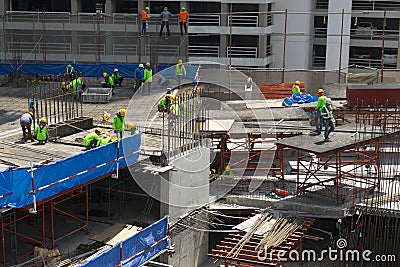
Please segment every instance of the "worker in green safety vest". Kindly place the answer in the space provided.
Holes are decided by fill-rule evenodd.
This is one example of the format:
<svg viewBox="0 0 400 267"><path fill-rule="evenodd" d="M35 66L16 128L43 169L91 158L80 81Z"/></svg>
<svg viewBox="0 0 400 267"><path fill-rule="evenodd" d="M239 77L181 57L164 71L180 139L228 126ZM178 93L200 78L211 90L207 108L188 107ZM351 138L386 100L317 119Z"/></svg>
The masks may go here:
<svg viewBox="0 0 400 267"><path fill-rule="evenodd" d="M112 125L115 133L116 133L116 137L122 139L123 132L125 128L125 120L126 110L124 109L120 109L118 113L114 116L113 123Z"/></svg>
<svg viewBox="0 0 400 267"><path fill-rule="evenodd" d="M81 94L82 94L82 91L85 87L84 83L83 85L82 79L83 78L79 77L78 78L71 81L69 85L70 85L70 88L72 88L72 92L73 92L75 98L78 99L79 99Z"/></svg>
<svg viewBox="0 0 400 267"><path fill-rule="evenodd" d="M47 142L48 136L47 120L44 116L42 119L41 117L39 124L35 127L34 132L34 137L37 141L38 139L39 144L44 144Z"/></svg>
<svg viewBox="0 0 400 267"><path fill-rule="evenodd" d="M88 148L89 149L94 148L98 146L99 146L100 141L100 137L99 136L102 132L103 131L99 128L96 128L95 132L93 133L91 133L84 137L83 142L84 146Z"/></svg>

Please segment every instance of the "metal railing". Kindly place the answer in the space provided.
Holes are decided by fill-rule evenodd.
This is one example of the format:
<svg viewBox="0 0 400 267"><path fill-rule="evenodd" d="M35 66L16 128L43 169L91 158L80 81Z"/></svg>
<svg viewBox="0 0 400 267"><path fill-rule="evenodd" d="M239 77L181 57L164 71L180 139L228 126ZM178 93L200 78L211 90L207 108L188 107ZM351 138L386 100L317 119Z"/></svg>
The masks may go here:
<svg viewBox="0 0 400 267"><path fill-rule="evenodd" d="M113 44L113 54L116 55L133 56L137 54L137 45L129 44Z"/></svg>
<svg viewBox="0 0 400 267"><path fill-rule="evenodd" d="M179 55L179 46L175 45L158 45L157 50L157 54L160 56L168 56ZM151 47L150 45L146 45L145 48L145 54L146 56L150 56L151 54Z"/></svg>
<svg viewBox="0 0 400 267"><path fill-rule="evenodd" d="M317 0L316 3L316 9L321 9L326 10L328 9L329 1L330 0Z"/></svg>
<svg viewBox="0 0 400 267"><path fill-rule="evenodd" d="M227 47L227 55L228 57L245 58L257 58L257 47L232 47L232 49L229 48L231 47Z"/></svg>
<svg viewBox="0 0 400 267"><path fill-rule="evenodd" d="M202 46L192 45L188 47L189 49L189 56L208 57L219 57L219 46Z"/></svg>
<svg viewBox="0 0 400 267"><path fill-rule="evenodd" d="M117 13L116 13L113 13L112 19L113 17L113 23L116 24L132 24L137 25L138 23L138 15L136 14Z"/></svg>
<svg viewBox="0 0 400 267"><path fill-rule="evenodd" d="M42 23L44 19L48 22L59 23L66 23L70 22L71 13L67 12L40 12L18 11L6 11L5 16L5 21L8 22L21 22Z"/></svg>
<svg viewBox="0 0 400 267"><path fill-rule="evenodd" d="M218 14L191 14L188 22L190 26L221 26L221 22L220 15Z"/></svg>
<svg viewBox="0 0 400 267"><path fill-rule="evenodd" d="M86 44L82 43L84 44L79 44L79 54L88 54L92 55L96 53L94 52L97 52L102 55L105 55L105 45L103 44L98 44L100 45L90 43Z"/></svg>
<svg viewBox="0 0 400 267"><path fill-rule="evenodd" d="M365 59L363 58L350 58L349 61L349 65L356 65L365 67L372 68L380 69L381 67L382 60L380 59L375 59L369 58ZM396 69L397 67L397 63L391 62L392 63L388 63L384 64L384 68L387 69Z"/></svg>
<svg viewBox="0 0 400 267"><path fill-rule="evenodd" d="M326 57L320 56L314 56L313 59L313 67L325 67L326 63Z"/></svg>
<svg viewBox="0 0 400 267"><path fill-rule="evenodd" d="M316 28L318 27L314 28L314 34L315 38L326 38L327 36L327 28Z"/></svg>
<svg viewBox="0 0 400 267"><path fill-rule="evenodd" d="M400 11L400 2L398 1L380 1L370 0L366 0L364 1L353 1L352 4L352 9L355 10L382 10L386 9L387 10Z"/></svg>
<svg viewBox="0 0 400 267"><path fill-rule="evenodd" d="M8 52L13 53L40 53L45 49L47 53L62 54L71 54L71 43L52 43L46 42L45 47L46 48L44 48L42 43L30 42L9 42L7 43L8 47Z"/></svg>
<svg viewBox="0 0 400 267"><path fill-rule="evenodd" d="M399 30L385 30L383 33L383 30L372 29L369 31L363 31L356 29L351 29L351 37L357 39L381 40L382 40L384 34L385 41L386 40L399 40Z"/></svg>
<svg viewBox="0 0 400 267"><path fill-rule="evenodd" d="M228 21L227 25L230 26L231 21L232 22L232 26L239 27L258 27L258 23L259 19L257 15L229 15L228 17Z"/></svg>
<svg viewBox="0 0 400 267"><path fill-rule="evenodd" d="M273 55L272 54L272 45L271 44L267 44L266 49L266 57Z"/></svg>
<svg viewBox="0 0 400 267"><path fill-rule="evenodd" d="M99 13L78 13L78 21L79 23L83 23L96 24L96 23L105 24L106 22L106 18L105 14Z"/></svg>

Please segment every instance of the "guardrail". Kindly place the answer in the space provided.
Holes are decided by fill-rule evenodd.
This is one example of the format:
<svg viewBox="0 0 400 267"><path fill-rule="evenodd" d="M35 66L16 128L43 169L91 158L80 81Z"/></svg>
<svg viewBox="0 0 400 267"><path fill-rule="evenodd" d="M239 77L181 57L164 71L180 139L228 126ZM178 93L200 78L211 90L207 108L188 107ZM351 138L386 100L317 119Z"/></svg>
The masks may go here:
<svg viewBox="0 0 400 267"><path fill-rule="evenodd" d="M71 43L52 43L46 42L45 47L44 47L42 43L32 42L8 42L7 44L8 48L8 52L13 53L42 53L43 50L46 50L46 53L63 54L71 54Z"/></svg>
<svg viewBox="0 0 400 267"><path fill-rule="evenodd" d="M175 45L158 45L157 50L157 54L160 56L168 56L179 55L179 46ZM150 56L151 54L151 47L150 45L146 45L145 48L145 54L146 56Z"/></svg>
<svg viewBox="0 0 400 267"><path fill-rule="evenodd" d="M219 46L194 46L194 45L188 47L189 51L189 56L208 57L219 57Z"/></svg>
<svg viewBox="0 0 400 267"><path fill-rule="evenodd" d="M41 23L45 20L47 22L62 23L66 23L70 22L71 13L67 12L40 12L18 11L6 11L5 16L5 21L8 22L26 22Z"/></svg>
<svg viewBox="0 0 400 267"><path fill-rule="evenodd" d="M258 27L258 25L259 19L257 15L229 15L228 18L228 22L227 24L229 27L232 21L232 26L241 27Z"/></svg>
<svg viewBox="0 0 400 267"><path fill-rule="evenodd" d="M313 66L316 67L325 67L326 63L326 57L320 56L314 56L313 59Z"/></svg>
<svg viewBox="0 0 400 267"><path fill-rule="evenodd" d="M364 10L362 11L369 10L385 10L383 9L390 10L399 11L400 9L400 2L398 1L382 1L369 0L365 1L353 1L352 5L352 9L355 10Z"/></svg>
<svg viewBox="0 0 400 267"><path fill-rule="evenodd" d="M257 47L232 47L232 49L229 48L231 47L227 47L227 57L246 58L257 58Z"/></svg>
<svg viewBox="0 0 400 267"><path fill-rule="evenodd" d="M133 56L135 56L137 53L137 45L129 44L113 44L113 54L116 55Z"/></svg>
<svg viewBox="0 0 400 267"><path fill-rule="evenodd" d="M315 29L314 27L314 37L317 38L326 38L327 36L327 28L320 28L316 27Z"/></svg>
<svg viewBox="0 0 400 267"><path fill-rule="evenodd" d="M220 15L218 14L203 14L205 15L199 14L191 14L188 22L190 26L221 26L221 22Z"/></svg>
<svg viewBox="0 0 400 267"><path fill-rule="evenodd" d="M105 55L105 45L103 44L99 44L99 45L91 43L86 44L82 43L84 44L79 44L79 54L87 54L92 55L98 52L99 53L102 55Z"/></svg>

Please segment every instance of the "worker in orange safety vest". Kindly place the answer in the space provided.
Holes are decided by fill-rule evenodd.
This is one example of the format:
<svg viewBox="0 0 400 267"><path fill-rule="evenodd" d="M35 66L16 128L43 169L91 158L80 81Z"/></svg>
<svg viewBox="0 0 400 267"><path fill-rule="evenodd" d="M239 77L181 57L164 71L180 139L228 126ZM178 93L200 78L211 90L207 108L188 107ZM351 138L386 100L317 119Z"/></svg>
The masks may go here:
<svg viewBox="0 0 400 267"><path fill-rule="evenodd" d="M182 6L181 11L178 15L179 19L180 29L181 37L183 34L183 28L182 30L183 26L185 30L185 35L187 35L187 20L189 15L184 6L183 8Z"/></svg>

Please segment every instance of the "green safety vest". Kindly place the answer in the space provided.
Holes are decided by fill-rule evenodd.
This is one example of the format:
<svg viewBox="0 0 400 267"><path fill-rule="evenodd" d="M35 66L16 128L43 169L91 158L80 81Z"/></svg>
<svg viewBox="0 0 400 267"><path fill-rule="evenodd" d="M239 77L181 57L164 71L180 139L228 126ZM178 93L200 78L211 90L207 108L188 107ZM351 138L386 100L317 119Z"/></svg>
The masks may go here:
<svg viewBox="0 0 400 267"><path fill-rule="evenodd" d="M316 111L320 111L322 108L322 107L326 105L326 98L328 97L324 96L320 96L318 99L317 105L315 109Z"/></svg>
<svg viewBox="0 0 400 267"><path fill-rule="evenodd" d="M292 94L299 93L301 93L300 87L296 85L297 86L293 86L292 89Z"/></svg>
<svg viewBox="0 0 400 267"><path fill-rule="evenodd" d="M118 116L118 114L114 116L113 123L113 128L114 130L123 131L125 127L125 117L123 116Z"/></svg>
<svg viewBox="0 0 400 267"><path fill-rule="evenodd" d="M42 141L48 140L47 139L48 128L45 125L42 129L38 124L35 128L34 133L35 136L37 140Z"/></svg>
<svg viewBox="0 0 400 267"><path fill-rule="evenodd" d="M95 133L92 133L88 134L88 135L84 137L83 143L85 147L89 146L92 140L96 140L98 141L97 145L98 145L100 141L100 137Z"/></svg>
<svg viewBox="0 0 400 267"><path fill-rule="evenodd" d="M147 67L144 71L144 81L147 82L152 82L152 70L151 68L147 69Z"/></svg>
<svg viewBox="0 0 400 267"><path fill-rule="evenodd" d="M100 140L98 144L100 146L106 145L107 144L111 142L111 137L107 137L105 138L100 138Z"/></svg>
<svg viewBox="0 0 400 267"><path fill-rule="evenodd" d="M78 79L74 79L74 80L70 82L70 86L72 86L74 95L76 95L77 91L78 84L79 85L83 84L82 83L82 81Z"/></svg>
<svg viewBox="0 0 400 267"><path fill-rule="evenodd" d="M115 81L120 80L118 79L122 78L121 74L120 76L119 73L113 73L111 76L112 81L113 79L113 84L115 84Z"/></svg>
<svg viewBox="0 0 400 267"><path fill-rule="evenodd" d="M184 65L182 64L180 68L179 64L176 64L176 66L175 75L180 76L184 75L185 77L186 75L186 70Z"/></svg>

